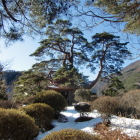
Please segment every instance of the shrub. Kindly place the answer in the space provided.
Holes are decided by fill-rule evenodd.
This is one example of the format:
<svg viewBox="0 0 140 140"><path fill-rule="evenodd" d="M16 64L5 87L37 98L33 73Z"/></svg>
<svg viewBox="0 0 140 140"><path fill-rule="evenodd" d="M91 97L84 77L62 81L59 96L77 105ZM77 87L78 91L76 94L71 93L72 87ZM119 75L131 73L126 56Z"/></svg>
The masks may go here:
<svg viewBox="0 0 140 140"><path fill-rule="evenodd" d="M135 117L140 118L140 106L139 108L140 104L140 90L132 90L134 91L130 91L126 93L120 98L118 99L119 103L119 105L117 109L116 108L116 113L117 113L123 116L128 117Z"/></svg>
<svg viewBox="0 0 140 140"><path fill-rule="evenodd" d="M81 130L71 129L64 129L59 131L53 132L48 135L43 139L41 140L101 140L98 138L99 137L88 133Z"/></svg>
<svg viewBox="0 0 140 140"><path fill-rule="evenodd" d="M106 123L109 121L109 116L113 115L114 114L115 114L116 109L118 106L118 101L113 97L107 96L103 96L101 97L100 97L93 101L91 105L91 110L97 110L102 114L103 122Z"/></svg>
<svg viewBox="0 0 140 140"><path fill-rule="evenodd" d="M8 100L0 100L0 108L4 108L6 109L10 108L8 109L15 108L16 110L17 106L15 103L14 103Z"/></svg>
<svg viewBox="0 0 140 140"><path fill-rule="evenodd" d="M0 139L3 140L1 139L9 140L7 139L18 140L33 140L33 138L34 138L38 135L39 129L35 124L34 121L34 119L27 115L17 110L11 109L0 109Z"/></svg>
<svg viewBox="0 0 140 140"><path fill-rule="evenodd" d="M115 110L118 105L118 101L113 97L107 96L103 96L96 99L96 100L92 102L91 109L94 110L98 110L101 114L112 115L115 113Z"/></svg>
<svg viewBox="0 0 140 140"><path fill-rule="evenodd" d="M32 104L34 102L35 96L36 95L33 95L28 97L22 101L22 104Z"/></svg>
<svg viewBox="0 0 140 140"><path fill-rule="evenodd" d="M75 98L74 99L79 102L86 102L90 101L91 92L89 90L81 89L77 89L74 94L75 96Z"/></svg>
<svg viewBox="0 0 140 140"><path fill-rule="evenodd" d="M130 91L123 95L122 100L123 98L124 104L125 104L130 107L134 107L134 109L139 102L140 100L140 90L133 90L131 91Z"/></svg>
<svg viewBox="0 0 140 140"><path fill-rule="evenodd" d="M52 120L54 116L54 111L50 106L43 103L34 103L36 104L31 104L21 108L20 110L24 111L24 112L35 119L35 123L42 129L44 129L44 127L47 131L48 127L50 127Z"/></svg>
<svg viewBox="0 0 140 140"><path fill-rule="evenodd" d="M35 98L34 103L44 103L49 105L54 109L55 113L59 113L63 110L64 110L67 105L67 102L63 96L59 93L53 90L49 90L47 91L43 91L39 94L37 94Z"/></svg>

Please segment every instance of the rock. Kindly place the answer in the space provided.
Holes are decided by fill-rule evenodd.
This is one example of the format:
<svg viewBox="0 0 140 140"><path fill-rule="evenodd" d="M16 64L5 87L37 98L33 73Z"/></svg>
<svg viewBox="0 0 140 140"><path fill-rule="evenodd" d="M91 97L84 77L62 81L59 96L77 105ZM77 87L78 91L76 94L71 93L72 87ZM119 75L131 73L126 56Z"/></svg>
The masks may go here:
<svg viewBox="0 0 140 140"><path fill-rule="evenodd" d="M90 104L83 102L79 102L81 103L78 103L74 106L76 111L80 113L80 116L82 116L86 113L83 112L91 112L90 108Z"/></svg>

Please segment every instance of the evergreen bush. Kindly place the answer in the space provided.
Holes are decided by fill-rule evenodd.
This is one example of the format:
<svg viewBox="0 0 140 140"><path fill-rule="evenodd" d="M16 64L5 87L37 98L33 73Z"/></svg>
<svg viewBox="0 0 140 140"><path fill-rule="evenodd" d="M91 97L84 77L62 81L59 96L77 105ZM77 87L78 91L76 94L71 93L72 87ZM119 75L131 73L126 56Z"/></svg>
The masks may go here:
<svg viewBox="0 0 140 140"><path fill-rule="evenodd" d="M24 112L35 119L35 123L39 126L39 128L47 130L49 129L47 128L51 126L52 119L54 118L54 111L50 106L43 103L34 103L36 104L31 104L21 108L20 110L24 111Z"/></svg>
<svg viewBox="0 0 140 140"><path fill-rule="evenodd" d="M88 133L81 130L71 129L64 129L59 131L53 132L51 133L41 140L100 140L98 136L91 134Z"/></svg>
<svg viewBox="0 0 140 140"><path fill-rule="evenodd" d="M14 103L8 100L0 100L0 108L3 108L8 109L9 107L9 109L13 108L17 109L17 105Z"/></svg>
<svg viewBox="0 0 140 140"><path fill-rule="evenodd" d="M38 125L37 127L36 124L35 126L34 119L24 113L20 112L19 110L11 109L2 109L1 107L0 112L0 139L3 140L32 140L38 135L39 131Z"/></svg>
<svg viewBox="0 0 140 140"><path fill-rule="evenodd" d="M35 98L34 103L43 103L47 104L53 108L55 113L59 113L63 110L64 110L67 105L67 102L65 98L59 93L53 90L49 90L45 91L40 92L42 93L37 94Z"/></svg>

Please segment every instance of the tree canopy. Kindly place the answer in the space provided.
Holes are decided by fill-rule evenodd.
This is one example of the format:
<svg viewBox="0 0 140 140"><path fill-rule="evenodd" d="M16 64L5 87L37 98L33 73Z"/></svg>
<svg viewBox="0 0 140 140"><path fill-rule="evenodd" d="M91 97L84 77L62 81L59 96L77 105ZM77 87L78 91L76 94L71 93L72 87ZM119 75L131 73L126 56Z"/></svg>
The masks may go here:
<svg viewBox="0 0 140 140"><path fill-rule="evenodd" d="M138 36L140 35L140 13L139 15L140 11L139 5L140 6L139 0L98 0L84 0L86 1L82 2L78 5L77 6L77 10L76 17L79 17L80 22L85 25L86 29L93 28L98 25L104 23L110 23L109 25L115 29L119 29L117 30L122 31L129 33L134 34ZM88 20L84 20L87 18L88 16Z"/></svg>
<svg viewBox="0 0 140 140"><path fill-rule="evenodd" d="M80 66L86 66L86 67L91 69L91 73L92 72L98 67L100 69L96 78L91 84L89 88L93 88L91 87L94 86L101 76L108 77L110 74L115 73L119 73L122 67L123 61L125 59L129 56L130 56L130 52L128 50L126 46L129 42L121 43L120 42L120 37L105 32L103 33L98 33L93 36L92 37L92 42L88 42L86 38L85 39L81 30L80 32L80 29L74 27L70 27L73 25L68 21L64 20L58 20L51 26L49 26L46 32L47 38L40 42L41 46L30 56L35 56L40 62L35 64L32 68L37 68L39 69L46 68L45 71L50 70L57 70L61 67L63 66L67 66L70 68L74 68L80 69Z"/></svg>
<svg viewBox="0 0 140 140"><path fill-rule="evenodd" d="M112 19L109 21L114 22L124 22L125 24L125 26L123 30L126 32L132 33L133 34L140 35L140 13L139 15L140 11L140 5L139 0L109 0L110 1L106 0L98 0L94 3L95 4L93 5L98 7L106 13L108 13L112 15L113 16L109 18Z"/></svg>
<svg viewBox="0 0 140 140"><path fill-rule="evenodd" d="M42 45L30 56L34 56L38 59L40 59L40 62L33 65L33 69L34 68L41 70L42 68L46 71L50 72L51 71L57 71L59 68L64 67L65 71L66 69L68 70L69 68L69 72L66 74L70 76L71 74L69 73L73 71L73 77L72 75L73 79L75 74L74 73L78 70L74 69L71 71L72 68L75 68L76 65L80 67L83 64L88 62L88 59L87 54L89 54L91 53L93 49L88 42L86 38L83 37L83 33L77 28L71 27L72 25L69 21L65 20L58 20L51 26L49 26L46 32L47 39L42 40L40 43ZM58 75L57 77L56 75L55 80L57 79L58 81ZM77 78L74 79L77 80Z"/></svg>
<svg viewBox="0 0 140 140"><path fill-rule="evenodd" d="M137 0L131 1L133 0L122 0L124 1L116 0L93 0L95 1L89 0L82 1L76 0L33 0L27 0L29 1L21 0L1 0L0 3L0 37L4 37L6 40L11 41L22 40L22 36L25 34L32 35L37 34L41 35L44 34L44 30L47 26L55 21L65 15L65 17L73 17L73 19L77 18L82 16L91 17L91 21L87 20L88 21L81 19L78 21L84 23L89 27L93 27L92 28L101 23L106 22L110 22L112 27L112 23L121 23L116 27L122 27L121 30L134 34L138 35L139 37L140 31L140 24L139 26L140 18L139 14L140 12L139 5L139 1ZM72 8L74 7L77 9L78 13L75 18L75 16L76 12L71 13L72 9L74 11L76 10Z"/></svg>
<svg viewBox="0 0 140 140"><path fill-rule="evenodd" d="M68 0L26 0L13 0L15 1L9 0L1 0L0 3L0 37L4 37L6 40L11 41L22 40L22 36L23 34L27 34L30 35L31 33L35 34L39 33L40 36L42 34L42 30L41 29L45 27L49 24L51 23L57 18L61 17L63 13L63 15L67 14L67 13L70 8L76 1Z"/></svg>
<svg viewBox="0 0 140 140"><path fill-rule="evenodd" d="M129 42L121 43L120 41L120 37L109 33L104 32L102 33L96 33L93 37L92 35L92 40L91 44L92 44L94 48L94 52L92 55L91 60L90 58L90 63L89 67L93 68L92 69L98 67L99 69L97 76L93 82L91 83L90 88L91 88L96 84L100 77L104 77L112 79L111 78L113 77L111 77L113 73L118 74L120 74L121 69L125 59L129 58L131 55L131 54L126 46L128 43ZM95 66L96 63L96 67Z"/></svg>
<svg viewBox="0 0 140 140"><path fill-rule="evenodd" d="M46 33L47 39L42 40L40 43L42 45L30 56L34 56L37 58L45 58L46 56L50 58L49 61L41 61L41 63L37 64L34 65L34 68L37 65L43 65L43 64L47 65L51 63L57 63L59 67L68 65L71 67L73 67L75 65L83 65L84 62L88 62L88 60L87 53L92 54L90 53L94 50L88 42L86 38L85 39L81 30L80 32L80 29L72 27L71 29L72 24L69 21L65 20L59 20L55 22L54 25L48 27Z"/></svg>

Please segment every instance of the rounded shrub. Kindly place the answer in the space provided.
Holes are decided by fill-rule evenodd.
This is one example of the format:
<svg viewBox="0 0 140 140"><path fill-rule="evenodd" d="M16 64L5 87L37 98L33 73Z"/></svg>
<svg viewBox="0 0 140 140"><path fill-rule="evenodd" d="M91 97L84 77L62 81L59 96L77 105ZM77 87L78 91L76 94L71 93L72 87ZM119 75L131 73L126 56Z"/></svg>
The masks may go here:
<svg viewBox="0 0 140 140"><path fill-rule="evenodd" d="M34 138L38 135L39 131L39 129L37 125L35 125L34 120L34 119L27 115L26 114L14 109L2 109L1 107L0 112L0 139L3 140L3 139L6 140L10 139L15 140L33 140L33 138Z"/></svg>
<svg viewBox="0 0 140 140"><path fill-rule="evenodd" d="M35 123L40 127L38 128L42 128L48 130L51 125L52 120L54 117L54 110L49 105L42 103L34 103L36 104L31 104L21 108L19 109L35 119Z"/></svg>
<svg viewBox="0 0 140 140"><path fill-rule="evenodd" d="M140 90L133 90L131 91L130 91L126 93L120 98L119 98L118 102L119 100L119 105L117 109L116 108L116 112L118 112L118 114L119 114L126 117L133 117L140 118L140 106L139 108L140 104Z"/></svg>
<svg viewBox="0 0 140 140"><path fill-rule="evenodd" d="M65 109L66 105L67 107L67 102L65 98L59 93L53 90L48 90L46 91L42 91L41 93L37 94L35 98L34 103L44 103L49 105L54 109L55 113L59 112L58 113Z"/></svg>
<svg viewBox="0 0 140 140"><path fill-rule="evenodd" d="M98 136L90 134L90 133L85 132L81 130L71 129L64 129L59 131L53 132L51 133L41 140L100 140Z"/></svg>
<svg viewBox="0 0 140 140"><path fill-rule="evenodd" d="M93 101L91 105L91 110L97 110L102 114L104 114L108 116L111 115L115 114L116 107L118 106L118 101L113 97L107 96L104 96L100 97Z"/></svg>
<svg viewBox="0 0 140 140"><path fill-rule="evenodd" d="M135 106L139 103L140 99L140 90L133 90L131 91L130 91L124 94L122 97L123 104L125 104L126 106L133 107L137 107Z"/></svg>

